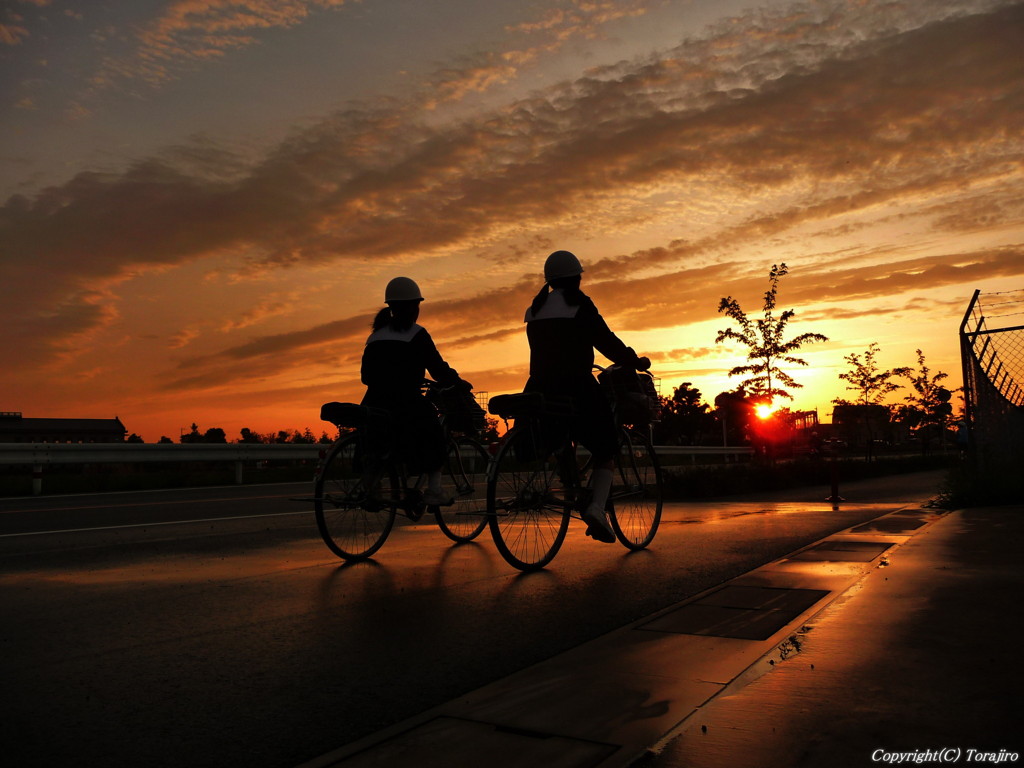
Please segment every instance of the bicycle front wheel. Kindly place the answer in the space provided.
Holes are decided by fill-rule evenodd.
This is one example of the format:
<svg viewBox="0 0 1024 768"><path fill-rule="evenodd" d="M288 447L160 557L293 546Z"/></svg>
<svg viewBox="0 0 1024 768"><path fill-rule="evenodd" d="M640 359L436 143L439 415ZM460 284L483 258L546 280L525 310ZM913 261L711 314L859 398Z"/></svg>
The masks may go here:
<svg viewBox="0 0 1024 768"><path fill-rule="evenodd" d="M661 469L649 438L636 430L624 429L621 446L615 460L616 466L610 497L611 504L610 521L616 536L622 544L631 550L642 550L652 542L660 523L663 503L663 493Z"/></svg>
<svg viewBox="0 0 1024 768"><path fill-rule="evenodd" d="M454 499L453 505L442 507L431 507L442 532L455 542L467 542L476 538L487 525L486 513L487 473L491 455L475 440L463 437L449 441L448 451L442 473L442 490L444 495Z"/></svg>
<svg viewBox="0 0 1024 768"><path fill-rule="evenodd" d="M511 429L495 459L488 484L487 507L492 536L499 552L510 565L524 571L541 569L551 561L563 543L569 523L572 503L572 488L560 479L558 457L546 452L537 425L527 424Z"/></svg>
<svg viewBox="0 0 1024 768"><path fill-rule="evenodd" d="M369 466L369 460L363 456L358 435L351 435L336 442L331 448L319 470L315 483L314 494L315 517L320 534L330 550L345 560L360 560L370 557L382 546L393 526L396 514L395 500L398 496L398 481L393 471Z"/></svg>

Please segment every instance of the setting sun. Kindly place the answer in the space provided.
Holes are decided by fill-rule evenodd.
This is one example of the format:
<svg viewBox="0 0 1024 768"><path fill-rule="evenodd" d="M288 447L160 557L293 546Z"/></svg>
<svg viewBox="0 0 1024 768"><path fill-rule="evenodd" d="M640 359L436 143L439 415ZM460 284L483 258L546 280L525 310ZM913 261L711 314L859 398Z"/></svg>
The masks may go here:
<svg viewBox="0 0 1024 768"><path fill-rule="evenodd" d="M758 418L763 419L768 419L777 409L777 407L771 404L762 403L755 406L755 412Z"/></svg>

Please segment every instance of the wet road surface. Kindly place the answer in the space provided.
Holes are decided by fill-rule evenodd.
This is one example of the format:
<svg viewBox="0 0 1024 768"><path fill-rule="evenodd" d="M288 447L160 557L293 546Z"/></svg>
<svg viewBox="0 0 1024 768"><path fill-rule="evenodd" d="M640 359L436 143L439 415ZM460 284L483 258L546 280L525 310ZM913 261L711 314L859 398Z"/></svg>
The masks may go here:
<svg viewBox="0 0 1024 768"><path fill-rule="evenodd" d="M0 506L0 526L9 520L17 536L0 536L0 657L5 684L0 713L5 748L19 765L100 764L107 766L292 766L658 610L832 533L934 493L936 475L921 483L899 481L897 499L832 506L819 501L738 501L667 505L660 534L649 551L634 553L586 539L578 522L551 567L540 573L519 575L501 560L485 532L477 544L454 546L428 521L398 527L374 561L346 566L331 556L317 536L311 513L287 499L295 490L242 489L150 495L141 500L121 496L47 500L29 515L10 502ZM217 520L228 507L244 511L245 517ZM39 528L63 533L31 534L33 516Z"/></svg>

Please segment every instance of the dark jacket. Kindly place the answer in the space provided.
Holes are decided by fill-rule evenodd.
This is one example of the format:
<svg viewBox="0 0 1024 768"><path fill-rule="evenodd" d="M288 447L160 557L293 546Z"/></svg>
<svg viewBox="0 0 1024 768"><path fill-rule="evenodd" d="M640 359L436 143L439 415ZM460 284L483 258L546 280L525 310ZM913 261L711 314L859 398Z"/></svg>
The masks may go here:
<svg viewBox="0 0 1024 768"><path fill-rule="evenodd" d="M373 332L367 340L362 359L361 380L368 388L363 403L377 407L389 408L416 398L421 398L421 386L426 373L443 386L453 385L459 381L458 373L443 360L427 330L418 324L414 324L408 329L400 332L388 326Z"/></svg>
<svg viewBox="0 0 1024 768"><path fill-rule="evenodd" d="M538 312L528 309L525 318L531 353L530 364L530 378L539 383L560 383L592 378L595 348L613 362L634 367L639 359L634 350L626 346L610 329L589 297L581 293L575 293L580 302L574 306L567 301L566 291L555 289L548 294L545 302Z"/></svg>
<svg viewBox="0 0 1024 768"><path fill-rule="evenodd" d="M389 428L399 447L399 453L410 472L428 472L442 467L446 450L443 432L435 406L420 392L425 373L446 387L459 381L458 373L443 360L428 332L421 326L414 324L407 330L399 331L387 326L372 333L367 340L362 359L361 380L368 388L361 404L388 411L393 417Z"/></svg>

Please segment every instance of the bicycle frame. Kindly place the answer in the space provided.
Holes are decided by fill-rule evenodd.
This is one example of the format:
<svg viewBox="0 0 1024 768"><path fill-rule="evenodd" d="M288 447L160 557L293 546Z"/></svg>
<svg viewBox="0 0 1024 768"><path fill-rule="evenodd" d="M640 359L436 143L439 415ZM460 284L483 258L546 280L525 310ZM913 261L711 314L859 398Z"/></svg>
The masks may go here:
<svg viewBox="0 0 1024 768"><path fill-rule="evenodd" d="M547 401L537 393L525 393L522 397L514 395L499 403L492 399L492 413L515 420L490 468L488 487L488 510L493 538L500 553L513 566L525 571L543 568L555 556L563 541L571 517L580 517L590 501L585 481L593 468L592 456L581 462L567 422L565 432L553 436L551 426L554 421L571 413L547 410ZM648 437L623 425L613 405L618 444L614 459L616 472L609 498L609 518L616 537L629 550L643 549L650 544L660 523L662 500L660 467Z"/></svg>

